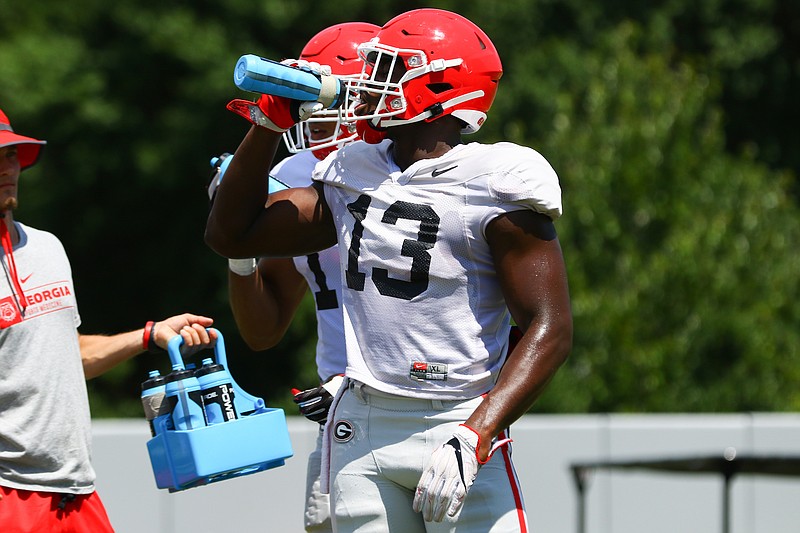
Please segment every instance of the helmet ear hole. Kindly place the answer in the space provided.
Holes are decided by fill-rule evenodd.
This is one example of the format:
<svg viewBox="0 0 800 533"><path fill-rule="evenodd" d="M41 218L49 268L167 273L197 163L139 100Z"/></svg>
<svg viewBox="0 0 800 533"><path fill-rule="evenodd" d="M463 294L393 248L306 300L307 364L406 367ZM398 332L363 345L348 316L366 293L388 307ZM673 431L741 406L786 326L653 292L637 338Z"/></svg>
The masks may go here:
<svg viewBox="0 0 800 533"><path fill-rule="evenodd" d="M439 94L447 91L453 89L452 85L448 83L431 83L426 86L431 92L435 94Z"/></svg>

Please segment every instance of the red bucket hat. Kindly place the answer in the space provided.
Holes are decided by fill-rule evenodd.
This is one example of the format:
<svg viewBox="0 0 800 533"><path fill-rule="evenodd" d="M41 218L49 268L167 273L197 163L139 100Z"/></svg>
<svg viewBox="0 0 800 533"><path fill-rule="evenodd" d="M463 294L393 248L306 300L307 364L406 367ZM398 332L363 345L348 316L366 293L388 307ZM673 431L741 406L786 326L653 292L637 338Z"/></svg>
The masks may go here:
<svg viewBox="0 0 800 533"><path fill-rule="evenodd" d="M41 152L42 147L47 142L15 134L5 113L0 109L0 148L12 145L18 145L18 159L20 163L21 170L28 168L37 162Z"/></svg>

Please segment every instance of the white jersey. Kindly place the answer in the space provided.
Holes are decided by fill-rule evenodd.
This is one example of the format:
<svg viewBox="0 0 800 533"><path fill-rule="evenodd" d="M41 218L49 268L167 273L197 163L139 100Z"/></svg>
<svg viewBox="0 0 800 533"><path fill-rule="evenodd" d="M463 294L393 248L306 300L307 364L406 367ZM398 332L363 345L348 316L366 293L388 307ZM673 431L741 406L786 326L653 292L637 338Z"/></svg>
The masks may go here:
<svg viewBox="0 0 800 533"><path fill-rule="evenodd" d="M347 347L347 376L385 392L403 396L434 399L471 399L491 389L506 358L510 320L485 234L486 226L501 213L529 209L557 219L561 213L561 194L557 174L537 151L510 143L458 145L441 157L418 161L402 172L392 160L390 140L374 146L359 141L342 148L315 168L314 179L325 183L325 197L338 227L340 261L345 265L343 286L344 322Z"/></svg>
<svg viewBox="0 0 800 533"><path fill-rule="evenodd" d="M316 309L318 341L316 351L316 363L320 380L325 380L331 376L344 373L346 360L341 300L341 270L337 248L335 246L320 252L293 258L296 270L305 278L310 289L314 294ZM313 169L319 161L311 151L305 151L283 159L270 172L271 176L289 187L302 187L310 185Z"/></svg>

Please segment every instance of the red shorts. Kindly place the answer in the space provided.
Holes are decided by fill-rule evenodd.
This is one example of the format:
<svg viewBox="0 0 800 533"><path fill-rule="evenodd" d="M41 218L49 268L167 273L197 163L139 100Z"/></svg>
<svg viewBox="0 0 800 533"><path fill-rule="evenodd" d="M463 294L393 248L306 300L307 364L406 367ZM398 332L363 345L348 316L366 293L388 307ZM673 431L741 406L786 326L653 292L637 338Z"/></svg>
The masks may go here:
<svg viewBox="0 0 800 533"><path fill-rule="evenodd" d="M10 488L0 486L0 530L4 533L114 533L102 501L96 492L82 495L70 495L59 493L30 491Z"/></svg>

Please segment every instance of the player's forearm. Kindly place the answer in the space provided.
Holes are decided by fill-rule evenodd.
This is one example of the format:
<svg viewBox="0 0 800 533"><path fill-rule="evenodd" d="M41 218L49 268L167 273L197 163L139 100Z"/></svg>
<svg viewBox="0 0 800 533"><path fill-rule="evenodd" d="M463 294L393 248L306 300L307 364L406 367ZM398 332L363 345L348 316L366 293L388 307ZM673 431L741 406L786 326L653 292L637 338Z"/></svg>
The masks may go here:
<svg viewBox="0 0 800 533"><path fill-rule="evenodd" d="M205 236L206 243L219 254L228 257L244 257L256 255L253 251L253 231L268 196L268 174L276 150L281 138L280 134L263 128L253 126L239 146L225 174L225 179L220 183L208 218Z"/></svg>
<svg viewBox="0 0 800 533"><path fill-rule="evenodd" d="M491 440L527 412L541 395L554 375L567 358L572 347L572 331L571 318L565 316L556 323L551 322L546 325L534 325L530 327L508 358L493 389L487 394L483 402L465 423L481 436L480 457L485 457L489 450Z"/></svg>
<svg viewBox="0 0 800 533"><path fill-rule="evenodd" d="M115 366L131 358L144 351L142 345L143 329L133 331L110 336L98 335L79 335L79 342L85 378L90 379L101 375Z"/></svg>
<svg viewBox="0 0 800 533"><path fill-rule="evenodd" d="M554 374L567 358L572 346L572 318L565 264L552 221L543 215L527 211L516 211L495 218L487 229L487 235L508 309L524 334L514 350L508 355L495 385L467 423L480 435L482 453L487 454L491 440L529 410L542 393Z"/></svg>
<svg viewBox="0 0 800 533"><path fill-rule="evenodd" d="M229 303L240 334L243 339L252 350L259 351L271 348L279 342L288 328L289 320L281 321L279 309L273 297L266 289L258 273L247 276L240 276L229 271Z"/></svg>
<svg viewBox="0 0 800 533"><path fill-rule="evenodd" d="M292 258L272 259L261 258L258 263L256 272L248 275L241 275L229 270L229 302L241 335L251 349L258 351L267 349L277 344L284 336L307 289L305 279L296 270Z"/></svg>

